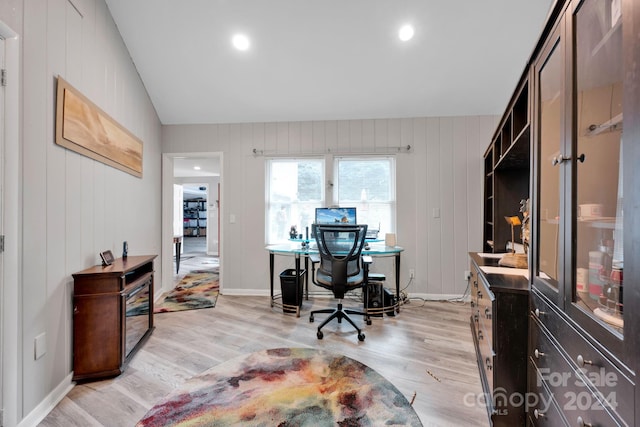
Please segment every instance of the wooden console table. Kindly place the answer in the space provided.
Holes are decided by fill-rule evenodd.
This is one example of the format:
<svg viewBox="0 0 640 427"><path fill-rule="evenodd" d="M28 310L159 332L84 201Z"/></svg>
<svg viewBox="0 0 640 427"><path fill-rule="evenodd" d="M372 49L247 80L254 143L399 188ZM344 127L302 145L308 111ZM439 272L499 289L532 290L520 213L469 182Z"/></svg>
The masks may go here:
<svg viewBox="0 0 640 427"><path fill-rule="evenodd" d="M111 266L95 266L73 274L74 281L73 314L73 380L85 380L116 376L122 373L126 364L151 334L153 329L154 261L157 255L143 255L116 259Z"/></svg>

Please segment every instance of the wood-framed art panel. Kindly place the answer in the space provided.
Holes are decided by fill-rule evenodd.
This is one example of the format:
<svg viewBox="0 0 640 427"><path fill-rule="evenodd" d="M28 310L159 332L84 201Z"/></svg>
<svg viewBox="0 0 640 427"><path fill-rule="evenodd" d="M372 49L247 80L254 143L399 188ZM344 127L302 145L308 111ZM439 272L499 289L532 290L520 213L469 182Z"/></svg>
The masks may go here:
<svg viewBox="0 0 640 427"><path fill-rule="evenodd" d="M138 177L142 177L143 142L117 122L62 78L58 75L57 82L56 130L56 144L91 158Z"/></svg>

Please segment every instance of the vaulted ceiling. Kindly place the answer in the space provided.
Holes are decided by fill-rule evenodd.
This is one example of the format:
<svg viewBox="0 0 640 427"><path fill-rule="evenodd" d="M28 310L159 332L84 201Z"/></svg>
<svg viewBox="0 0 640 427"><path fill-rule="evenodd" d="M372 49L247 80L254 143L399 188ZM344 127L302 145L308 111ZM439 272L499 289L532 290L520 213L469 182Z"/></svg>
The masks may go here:
<svg viewBox="0 0 640 427"><path fill-rule="evenodd" d="M160 0L105 0L163 124L227 123L501 114L504 110L539 36L553 0ZM250 39L250 48L241 52L232 46L231 37L238 32ZM407 22L414 26L415 36L404 43L398 39L398 29Z"/></svg>

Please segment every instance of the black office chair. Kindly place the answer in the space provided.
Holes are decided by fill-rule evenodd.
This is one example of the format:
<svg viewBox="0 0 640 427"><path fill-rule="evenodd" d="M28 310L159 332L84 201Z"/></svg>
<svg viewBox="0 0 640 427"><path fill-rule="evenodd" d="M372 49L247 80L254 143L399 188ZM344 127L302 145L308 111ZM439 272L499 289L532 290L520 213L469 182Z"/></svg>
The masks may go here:
<svg viewBox="0 0 640 427"><path fill-rule="evenodd" d="M371 257L361 255L364 245L367 228L367 225L337 224L329 225L319 224L313 224L312 229L316 240L319 257L319 266L317 272L312 261L312 281L316 285L332 291L334 295L339 301L336 309L326 309L311 311L309 321L314 322L314 315L320 313L327 313L331 314L317 327L317 338L322 340L323 336L321 329L330 321L337 318L339 323L345 318L358 332L358 339L364 342L365 336L361 330L348 315L363 315L368 325L372 324L369 315L363 311L343 309L342 299L347 291L363 287L366 301L368 286L368 271Z"/></svg>

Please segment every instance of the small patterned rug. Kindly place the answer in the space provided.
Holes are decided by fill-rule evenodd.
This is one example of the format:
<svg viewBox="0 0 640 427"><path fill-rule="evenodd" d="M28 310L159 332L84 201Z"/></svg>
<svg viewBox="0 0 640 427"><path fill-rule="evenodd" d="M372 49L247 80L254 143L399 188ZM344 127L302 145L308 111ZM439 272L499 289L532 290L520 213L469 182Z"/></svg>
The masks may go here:
<svg viewBox="0 0 640 427"><path fill-rule="evenodd" d="M397 388L372 369L361 363L348 357L314 349L292 348L281 348L261 351L238 357L222 363L189 380L148 411L146 415L137 423L137 427L194 426L423 426L410 404Z"/></svg>
<svg viewBox="0 0 640 427"><path fill-rule="evenodd" d="M162 301L154 305L154 313L159 313L180 311L215 307L219 291L219 277L217 269L212 270L199 270L188 273L176 286L173 290L167 293Z"/></svg>

